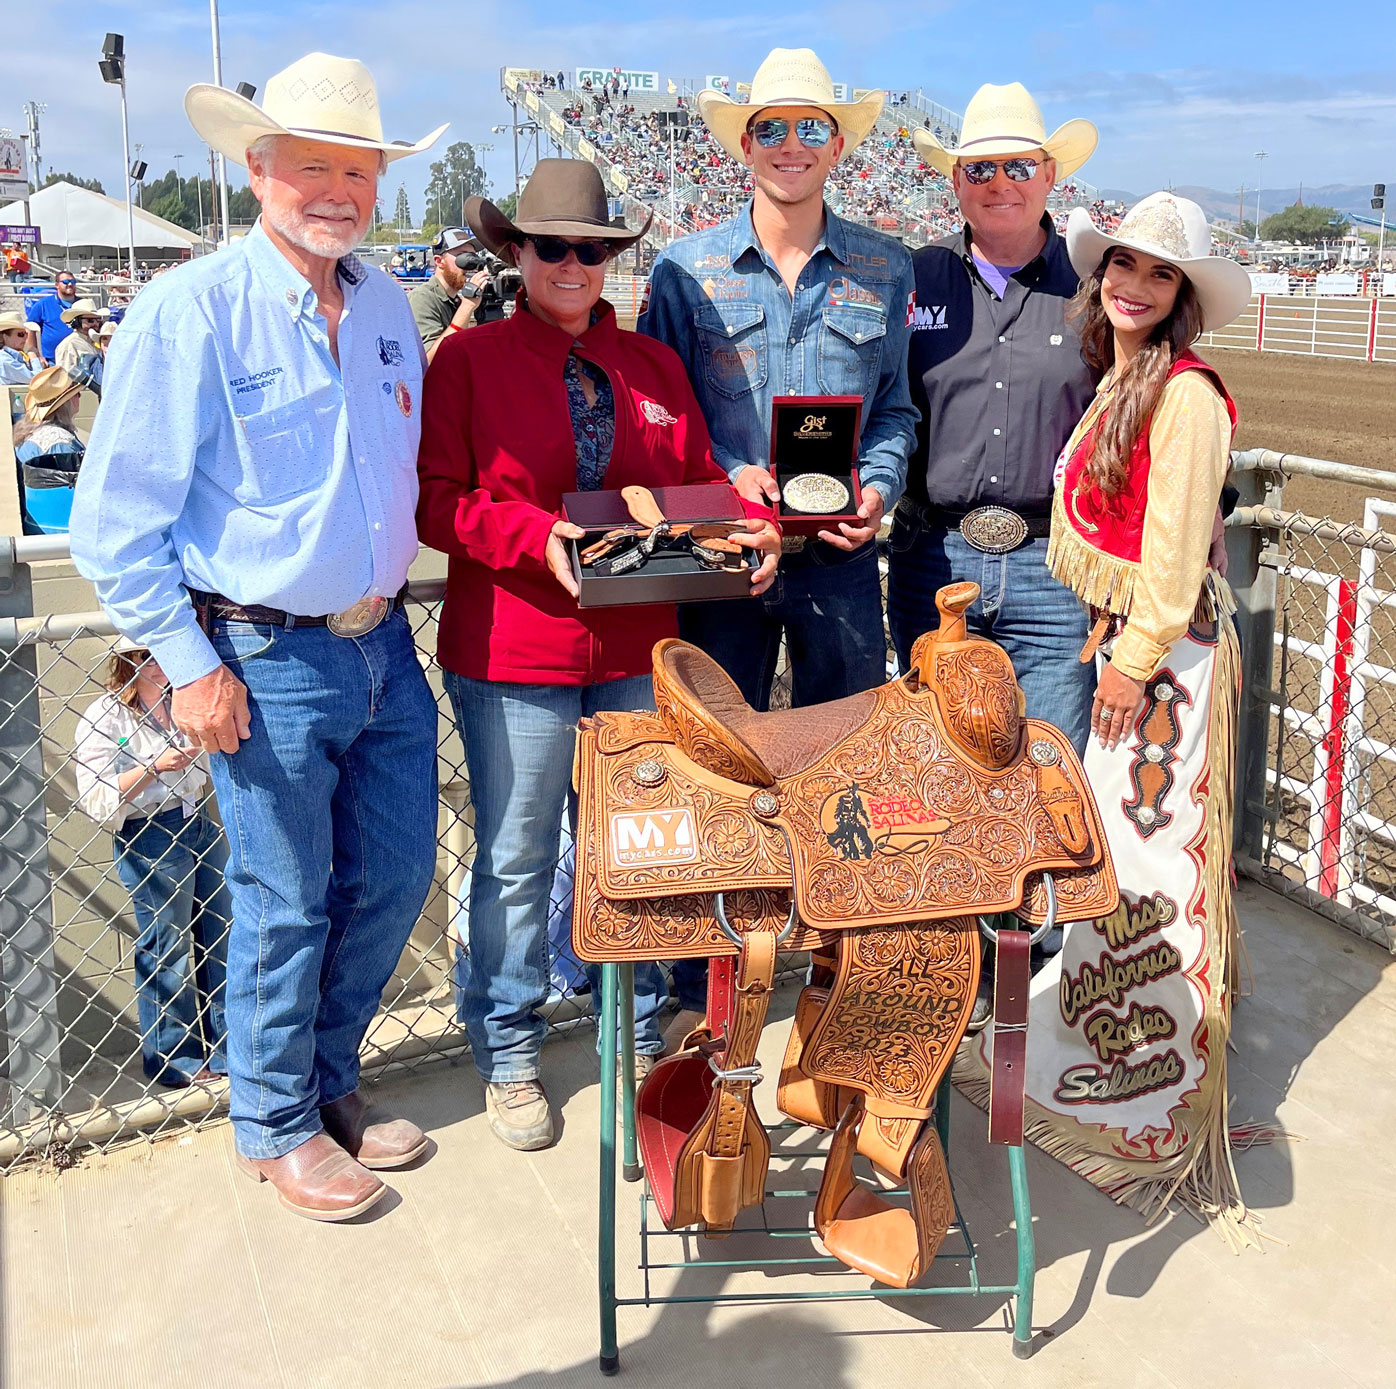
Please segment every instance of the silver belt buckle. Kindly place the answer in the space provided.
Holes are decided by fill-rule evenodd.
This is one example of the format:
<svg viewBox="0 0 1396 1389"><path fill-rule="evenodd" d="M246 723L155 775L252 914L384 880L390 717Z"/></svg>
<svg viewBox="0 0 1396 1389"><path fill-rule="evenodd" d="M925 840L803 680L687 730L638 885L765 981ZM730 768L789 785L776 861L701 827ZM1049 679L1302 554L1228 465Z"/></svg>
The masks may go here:
<svg viewBox="0 0 1396 1389"><path fill-rule="evenodd" d="M363 636L381 624L391 609L391 600L381 596L371 596L363 599L346 609L327 618L326 625L333 634L340 637L351 638Z"/></svg>
<svg viewBox="0 0 1396 1389"><path fill-rule="evenodd" d="M971 511L960 522L959 531L968 544L983 553L1000 554L1016 549L1027 538L1028 524L1024 518L1010 509L999 505L986 505Z"/></svg>
<svg viewBox="0 0 1396 1389"><path fill-rule="evenodd" d="M803 535L782 535L781 542L781 550L782 554L800 553L804 550L808 537Z"/></svg>

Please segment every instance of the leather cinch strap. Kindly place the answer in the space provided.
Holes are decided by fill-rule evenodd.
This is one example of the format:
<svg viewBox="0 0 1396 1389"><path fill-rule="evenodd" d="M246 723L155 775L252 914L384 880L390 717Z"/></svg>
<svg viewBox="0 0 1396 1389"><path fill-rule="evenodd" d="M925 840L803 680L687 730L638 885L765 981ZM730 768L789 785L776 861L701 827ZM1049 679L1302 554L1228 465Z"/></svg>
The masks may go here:
<svg viewBox="0 0 1396 1389"><path fill-rule="evenodd" d="M989 1142L1017 1146L1023 1143L1029 984L1030 980L1030 934L1022 930L1002 930L998 935L989 1117Z"/></svg>

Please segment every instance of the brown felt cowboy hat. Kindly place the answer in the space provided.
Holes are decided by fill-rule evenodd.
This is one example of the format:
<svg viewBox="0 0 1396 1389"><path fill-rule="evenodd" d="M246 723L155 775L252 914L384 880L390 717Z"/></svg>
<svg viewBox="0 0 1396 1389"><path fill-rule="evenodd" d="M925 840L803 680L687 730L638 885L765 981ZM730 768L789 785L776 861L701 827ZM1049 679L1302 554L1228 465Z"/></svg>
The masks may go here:
<svg viewBox="0 0 1396 1389"><path fill-rule="evenodd" d="M465 200L465 220L489 250L498 255L530 235L596 239L610 242L617 253L639 240L649 228L655 214L651 212L643 227L633 233L623 223L610 220L605 189L599 170L585 159L540 159L518 199L515 219L509 219L489 200L475 195Z"/></svg>

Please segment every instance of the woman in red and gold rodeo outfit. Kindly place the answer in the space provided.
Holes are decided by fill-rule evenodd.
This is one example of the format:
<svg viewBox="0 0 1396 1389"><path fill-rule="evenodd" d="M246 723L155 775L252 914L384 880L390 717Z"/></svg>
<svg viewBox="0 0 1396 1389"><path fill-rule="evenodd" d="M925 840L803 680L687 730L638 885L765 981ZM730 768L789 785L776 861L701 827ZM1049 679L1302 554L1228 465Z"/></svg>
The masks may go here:
<svg viewBox="0 0 1396 1389"><path fill-rule="evenodd" d="M1099 675L1085 768L1101 810L1122 894L1114 916L1069 926L1062 951L1033 979L1028 1077L1030 1132L1036 1141L1122 1202L1156 1210L1176 1195L1244 1239L1253 1223L1238 1193L1228 1139L1225 1064L1234 927L1229 851L1239 662L1229 589L1207 562L1237 414L1219 375L1191 350L1199 335L1234 320L1250 300L1250 278L1237 263L1210 255L1210 232L1200 206L1160 192L1135 205L1112 236L1097 230L1084 210L1073 211L1066 230L1069 255L1083 282L1075 302L1086 360L1105 373L1096 395L1059 459L1048 565L1092 609L1095 625L1083 659L1095 659Z"/></svg>

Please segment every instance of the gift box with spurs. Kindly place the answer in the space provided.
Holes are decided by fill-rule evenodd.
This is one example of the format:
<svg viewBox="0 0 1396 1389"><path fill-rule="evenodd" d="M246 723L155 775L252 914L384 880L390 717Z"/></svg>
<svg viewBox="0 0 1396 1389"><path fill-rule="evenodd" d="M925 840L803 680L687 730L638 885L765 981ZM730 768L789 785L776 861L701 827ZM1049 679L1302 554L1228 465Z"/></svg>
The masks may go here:
<svg viewBox="0 0 1396 1389"><path fill-rule="evenodd" d="M751 571L760 565L761 555L730 537L748 533L744 511L735 491L724 482L649 489L639 486L565 494L563 500L564 518L586 529L585 537L569 542L573 572L579 587L579 604L582 608L751 596Z"/></svg>
<svg viewBox="0 0 1396 1389"><path fill-rule="evenodd" d="M837 531L838 523L863 524L857 514L862 498L857 466L863 398L858 396L777 396L773 402L770 459L772 472L780 489L777 517L784 534L812 535L821 530Z"/></svg>

